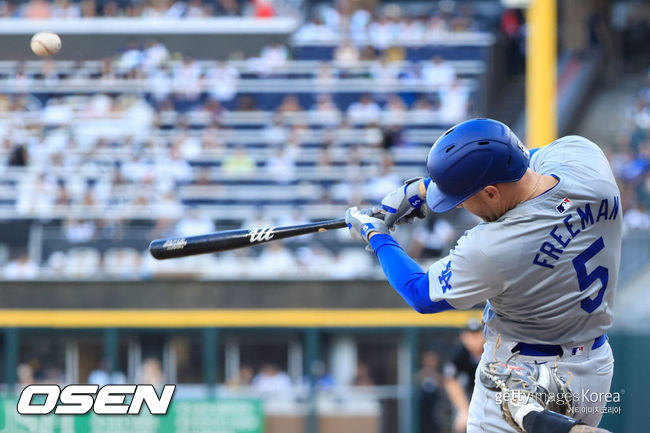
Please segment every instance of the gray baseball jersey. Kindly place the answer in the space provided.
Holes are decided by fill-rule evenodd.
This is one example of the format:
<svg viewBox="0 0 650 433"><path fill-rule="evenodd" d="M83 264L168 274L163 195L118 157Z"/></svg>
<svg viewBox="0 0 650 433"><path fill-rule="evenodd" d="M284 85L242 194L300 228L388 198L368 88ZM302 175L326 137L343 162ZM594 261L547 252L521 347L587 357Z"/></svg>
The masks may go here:
<svg viewBox="0 0 650 433"><path fill-rule="evenodd" d="M434 301L446 300L453 308L466 309L487 300L484 318L488 337L497 333L514 341L547 344L567 344L584 342L602 335L610 327L620 259L622 224L620 193L607 159L598 146L583 137L569 136L559 139L531 155L530 168L538 173L555 176L559 181L553 188L534 198L518 205L493 222L479 224L464 234L449 255L435 263L429 268L430 298Z"/></svg>

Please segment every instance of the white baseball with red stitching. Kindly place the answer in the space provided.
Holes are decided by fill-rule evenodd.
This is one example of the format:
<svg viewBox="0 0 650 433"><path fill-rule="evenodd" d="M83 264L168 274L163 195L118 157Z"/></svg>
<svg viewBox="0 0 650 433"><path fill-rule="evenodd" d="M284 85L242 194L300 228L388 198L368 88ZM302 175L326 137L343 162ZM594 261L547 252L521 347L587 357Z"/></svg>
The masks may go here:
<svg viewBox="0 0 650 433"><path fill-rule="evenodd" d="M51 32L39 32L34 35L31 40L30 45L31 49L36 55L41 56L47 56L52 55L58 52L61 48L61 41L60 37L56 34Z"/></svg>

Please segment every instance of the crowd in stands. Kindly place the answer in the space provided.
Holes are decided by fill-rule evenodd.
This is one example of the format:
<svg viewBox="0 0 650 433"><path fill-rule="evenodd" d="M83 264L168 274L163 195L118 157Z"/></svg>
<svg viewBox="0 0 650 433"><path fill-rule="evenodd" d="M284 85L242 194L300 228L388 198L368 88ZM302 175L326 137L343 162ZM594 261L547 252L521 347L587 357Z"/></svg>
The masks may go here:
<svg viewBox="0 0 650 433"><path fill-rule="evenodd" d="M367 10L362 8L351 10L349 2L337 2L336 7L325 4L319 6L310 19L303 24L294 35L294 40L300 43L327 42L334 40L348 40L358 45L368 41L377 49L387 49L398 41L412 44L423 43L438 39L450 33L458 33L475 32L485 30L494 24L491 20L480 21L470 2L464 2L457 5L451 2L432 3L425 13L412 13L396 4L388 4L375 16Z"/></svg>
<svg viewBox="0 0 650 433"><path fill-rule="evenodd" d="M391 62L385 57L366 57L365 78L382 86L393 81L419 81L440 91L427 93L407 92L384 94L363 93L343 102L336 93L314 92L307 101L288 92L275 103L264 100L264 108L257 105L266 95L240 92L239 83L250 73L262 80L285 73L277 69L289 61L289 49L276 43L263 49L260 56L244 63L232 61L207 62L174 58L160 42L154 41L142 48L130 43L120 55L97 64L62 67L48 59L37 69L22 68L1 72L8 86L26 91L0 96L1 152L11 170L4 181L15 193L14 211L20 216L46 219L63 214L61 239L72 248L45 256L42 269L25 254L14 254L3 275L10 279L86 277L104 275L120 278L142 278L164 272L186 272L182 260L170 267L131 247L118 247L100 252L87 245L113 233L117 223L97 216L132 209L131 218L142 217L156 221L149 237L205 233L224 226L197 207L193 212L186 196L200 191L203 196L229 198L219 181L265 181L296 190L305 204L333 205L343 210L349 203L375 203L421 167L421 157L430 145L431 135L406 128L404 124L449 125L466 118L471 107L469 90L460 82L453 64L439 56L422 62ZM234 253L188 260L187 273L196 269L196 260L208 260L201 269L209 270L210 277L290 277L299 263L314 277L355 278L372 275L375 270L369 257L353 249L331 251L322 247L287 248L278 242L257 252ZM144 80L150 85L144 92L96 93L29 93L30 86L38 82L52 89L91 80L108 83ZM245 227L286 225L309 221L304 212L281 216L275 213L265 221L249 221L240 214L230 218ZM316 78L345 76L347 68L323 61ZM229 123L229 119L264 114L254 128ZM304 173L316 178L310 188ZM348 54L348 66L359 60ZM410 148L415 158L403 160ZM336 179L325 183L317 181L319 177ZM395 156L402 158L396 167Z"/></svg>
<svg viewBox="0 0 650 433"><path fill-rule="evenodd" d="M145 1L125 0L33 0L21 1L1 0L0 5L0 18L60 19L107 17L162 18L168 19L199 18L219 16L240 16L266 18L281 16L298 17L306 14L311 16L298 30L294 36L298 43L332 41L344 38L359 43L370 40L374 46L380 49L388 48L396 40L406 43L420 43L440 38L444 34L480 31L492 26L494 21L477 19L477 14L470 2L463 2L458 5L449 1L434 2L424 8L404 8L397 4L389 4L372 12L349 1L338 1L331 3L322 3L312 10L304 7L302 0L149 0Z"/></svg>
<svg viewBox="0 0 650 433"><path fill-rule="evenodd" d="M154 0L141 1L129 0L124 1L108 0L56 0L52 1L42 0L12 1L4 0L0 2L0 18L5 17L35 19L46 19L50 18L61 19L107 17L160 18L172 19L189 18L202 18L216 16L246 16L264 18L279 16L296 16L302 2L298 0Z"/></svg>
<svg viewBox="0 0 650 433"><path fill-rule="evenodd" d="M613 151L609 157L622 194L622 201L625 213L624 220L628 229L639 229L646 230L650 229L650 67L647 78L643 86L639 89L635 106L630 107L627 117L627 124L622 128Z"/></svg>

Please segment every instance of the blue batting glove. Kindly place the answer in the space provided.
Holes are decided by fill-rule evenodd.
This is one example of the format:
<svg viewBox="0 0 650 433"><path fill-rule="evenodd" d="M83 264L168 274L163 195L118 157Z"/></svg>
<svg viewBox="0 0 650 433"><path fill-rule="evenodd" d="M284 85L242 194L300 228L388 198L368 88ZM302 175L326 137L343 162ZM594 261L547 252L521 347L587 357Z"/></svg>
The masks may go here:
<svg viewBox="0 0 650 433"><path fill-rule="evenodd" d="M356 206L351 208L347 209L345 219L352 236L355 237L361 236L364 241L369 242L369 235L374 232L389 234L389 230L385 223L381 219L371 216L373 211L372 209L365 209L360 212Z"/></svg>

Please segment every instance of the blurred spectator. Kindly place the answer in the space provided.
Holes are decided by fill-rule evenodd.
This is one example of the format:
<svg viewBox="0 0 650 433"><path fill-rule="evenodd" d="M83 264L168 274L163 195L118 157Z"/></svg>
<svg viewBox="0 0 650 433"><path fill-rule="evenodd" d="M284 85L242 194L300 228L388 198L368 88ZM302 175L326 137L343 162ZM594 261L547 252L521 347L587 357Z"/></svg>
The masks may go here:
<svg viewBox="0 0 650 433"><path fill-rule="evenodd" d="M209 84L209 94L211 98L221 102L225 102L233 100L237 93L237 90L239 78L239 71L234 67L223 61L221 61L213 68L209 70L206 77Z"/></svg>
<svg viewBox="0 0 650 433"><path fill-rule="evenodd" d="M359 52L355 45L350 40L346 40L336 48L334 56L334 61L342 67L347 68L354 67L358 65L359 61Z"/></svg>
<svg viewBox="0 0 650 433"><path fill-rule="evenodd" d="M365 188L365 192L364 196L378 203L381 202L382 198L402 184L402 180L394 171L394 164L392 158L386 153L381 160L380 171L378 175L369 180Z"/></svg>
<svg viewBox="0 0 650 433"><path fill-rule="evenodd" d="M18 142L11 150L8 158L7 165L15 167L23 167L28 165L29 155L26 148L24 144Z"/></svg>
<svg viewBox="0 0 650 433"><path fill-rule="evenodd" d="M182 112L192 109L199 101L201 90L200 82L201 74L201 70L198 64L193 61L193 58L185 57L182 64L173 69L173 85L177 100L175 105L178 110Z"/></svg>
<svg viewBox="0 0 650 433"><path fill-rule="evenodd" d="M459 81L455 80L451 85L440 91L439 95L440 99L440 117L442 122L446 124L453 125L466 119L469 109L469 91L466 87L461 85Z"/></svg>
<svg viewBox="0 0 650 433"><path fill-rule="evenodd" d="M407 113L407 108L401 97L397 95L390 95L384 109L383 115L384 119L384 123L391 124L396 124L400 125L406 123L409 117Z"/></svg>
<svg viewBox="0 0 650 433"><path fill-rule="evenodd" d="M37 263L31 260L26 253L21 253L19 257L7 264L4 269L4 278L10 280L31 280L37 278L39 269Z"/></svg>
<svg viewBox="0 0 650 433"><path fill-rule="evenodd" d="M289 51L287 47L276 41L261 50L260 57L260 66L261 72L269 73L276 69L285 65L289 58Z"/></svg>
<svg viewBox="0 0 650 433"><path fill-rule="evenodd" d="M197 208L191 208L177 224L175 230L175 235L179 237L185 237L202 234L214 232L216 228L213 221Z"/></svg>
<svg viewBox="0 0 650 433"><path fill-rule="evenodd" d="M271 145L279 145L284 143L287 139L289 132L284 123L283 117L279 114L275 114L272 119L272 123L266 127L263 131L264 138L267 143Z"/></svg>
<svg viewBox="0 0 650 433"><path fill-rule="evenodd" d="M287 114L299 112L303 110L300 104L296 95L289 94L285 96L279 107L278 105L277 111L281 114Z"/></svg>
<svg viewBox="0 0 650 433"><path fill-rule="evenodd" d="M157 388L165 383L161 363L158 359L154 358L148 358L143 361L139 371L137 373L135 382L139 384L149 384L153 385Z"/></svg>
<svg viewBox="0 0 650 433"><path fill-rule="evenodd" d="M165 46L158 40L153 39L149 42L142 55L142 59L141 63L144 71L148 73L162 67L169 57L169 52Z"/></svg>
<svg viewBox="0 0 650 433"><path fill-rule="evenodd" d="M50 3L44 0L29 0L27 4L24 6L24 10L23 14L26 18L31 19L46 19L52 17L52 9Z"/></svg>
<svg viewBox="0 0 650 433"><path fill-rule="evenodd" d="M65 232L66 240L71 243L84 243L89 241L95 237L95 229L96 227L94 221L90 220L83 220L67 219L65 226Z"/></svg>
<svg viewBox="0 0 650 433"><path fill-rule="evenodd" d="M353 380L353 385L358 386L375 386L375 381L371 374L369 366L365 362L359 361L357 365L357 370L355 376Z"/></svg>
<svg viewBox="0 0 650 433"><path fill-rule="evenodd" d="M380 60L373 62L370 68L370 73L373 79L377 81L380 85L388 86L393 84L397 81L399 74L399 67L394 63L389 61L388 56L382 56Z"/></svg>
<svg viewBox="0 0 650 433"><path fill-rule="evenodd" d="M650 229L650 214L647 210L643 205L637 205L625 211L624 217L624 221L626 229L633 230L646 230Z"/></svg>
<svg viewBox="0 0 650 433"><path fill-rule="evenodd" d="M297 277L296 270L296 262L290 251L280 242L270 242L264 249L257 259L254 274L268 278L289 278Z"/></svg>
<svg viewBox="0 0 650 433"><path fill-rule="evenodd" d="M116 371L110 372L108 360L102 358L99 362L96 368L89 374L87 382L89 384L95 384L101 387L108 384L126 384L126 377L123 373Z"/></svg>
<svg viewBox="0 0 650 433"><path fill-rule="evenodd" d="M129 76L134 77L134 75L130 75L135 72L140 65L143 59L143 52L139 49L138 44L134 41L129 41L126 46L124 52L120 55L116 61L116 66L118 74L125 76Z"/></svg>
<svg viewBox="0 0 650 433"><path fill-rule="evenodd" d="M381 109L377 103L373 99L371 95L367 94L361 96L360 100L350 105L347 111L348 117L351 123L358 124L374 123L378 122L381 114Z"/></svg>
<svg viewBox="0 0 650 433"><path fill-rule="evenodd" d="M379 50L382 51L388 48L398 37L399 28L383 14L378 21L371 23L368 29L368 35L374 47Z"/></svg>
<svg viewBox="0 0 650 433"><path fill-rule="evenodd" d="M441 431L441 407L445 397L444 392L444 380L441 371L441 365L438 353L431 351L427 351L422 354L421 361L421 368L417 375L417 380L419 385L420 399L419 398L420 408L419 412L420 420L419 425L421 433L437 433Z"/></svg>
<svg viewBox="0 0 650 433"><path fill-rule="evenodd" d="M229 176L241 177L254 175L257 166L255 161L247 152L246 148L242 145L238 145L231 154L225 158L222 164L222 169L225 174Z"/></svg>
<svg viewBox="0 0 650 433"><path fill-rule="evenodd" d="M409 251L409 256L417 258L427 258L440 257L457 238L456 233L451 224L444 218L430 215L425 222L417 225L414 229Z"/></svg>
<svg viewBox="0 0 650 433"><path fill-rule="evenodd" d="M252 382L255 375L254 369L250 366L246 365L242 365L239 370L238 374L235 376L230 378L226 381L226 385L233 388L246 387L250 386Z"/></svg>
<svg viewBox="0 0 650 433"><path fill-rule="evenodd" d="M327 371L327 367L324 361L318 360L311 363L310 370L311 374L308 380L311 385L317 388L322 391L332 388L335 384L334 377Z"/></svg>
<svg viewBox="0 0 650 433"><path fill-rule="evenodd" d="M475 373L483 351L483 347L485 340L482 333L483 327L476 319L471 319L463 330L461 331L460 338L462 345L458 348L456 352L444 366L445 387L448 396L456 411L456 416L454 420L453 431L456 433L464 433L466 430L469 406L469 402L474 388Z"/></svg>
<svg viewBox="0 0 650 433"><path fill-rule="evenodd" d="M292 386L291 380L285 372L279 371L275 365L271 364L264 364L261 368L259 373L253 378L251 385L257 391L263 394L281 393L281 392L290 390Z"/></svg>
<svg viewBox="0 0 650 433"><path fill-rule="evenodd" d="M321 94L317 96L316 104L310 108L311 113L310 114L313 120L326 125L337 125L340 121L340 112L333 100L331 94Z"/></svg>
<svg viewBox="0 0 650 433"><path fill-rule="evenodd" d="M429 86L435 87L450 86L456 79L456 73L454 67L441 56L437 55L430 61L424 63L421 73L423 82Z"/></svg>
<svg viewBox="0 0 650 433"><path fill-rule="evenodd" d="M316 16L302 25L296 32L293 37L297 42L302 43L326 41L336 40L336 33L329 27L325 25L319 17Z"/></svg>
<svg viewBox="0 0 650 433"><path fill-rule="evenodd" d="M282 147L277 147L274 152L273 155L268 158L266 162L265 167L269 178L280 183L289 183L294 179L295 173L295 162L291 154Z"/></svg>
<svg viewBox="0 0 650 433"><path fill-rule="evenodd" d="M276 10L273 3L269 0L251 0L254 10L254 16L258 18L270 18L276 16Z"/></svg>
<svg viewBox="0 0 650 433"><path fill-rule="evenodd" d="M237 105L237 111L241 111L245 112L250 111L256 111L257 109L256 103L254 98L250 96L246 95L238 98Z"/></svg>

